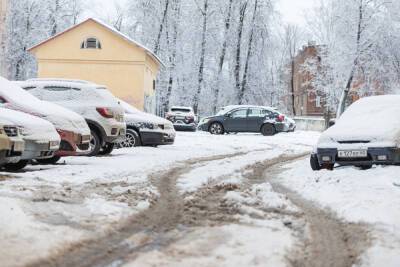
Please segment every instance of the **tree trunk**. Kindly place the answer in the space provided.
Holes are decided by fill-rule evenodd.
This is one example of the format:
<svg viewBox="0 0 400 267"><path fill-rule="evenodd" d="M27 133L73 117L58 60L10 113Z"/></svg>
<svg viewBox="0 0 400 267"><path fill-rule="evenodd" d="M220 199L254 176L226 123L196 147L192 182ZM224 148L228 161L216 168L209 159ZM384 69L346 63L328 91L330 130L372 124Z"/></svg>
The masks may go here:
<svg viewBox="0 0 400 267"><path fill-rule="evenodd" d="M165 20L166 22L169 6L169 0L165 0L165 7L163 12L163 16L160 24L158 33L155 45L154 52L156 54L158 54L160 47L161 38L164 28Z"/></svg>
<svg viewBox="0 0 400 267"><path fill-rule="evenodd" d="M356 58L355 58L350 74L345 88L342 93L340 101L338 106L337 113L337 117L338 119L342 115L345 110L346 106L346 101L350 92L354 78L355 73L358 65L358 59L360 56L360 43L362 35L362 31L363 15L364 12L363 7L363 1L365 0L360 0L359 5L359 16L358 20L357 39L356 41L357 43Z"/></svg>
<svg viewBox="0 0 400 267"><path fill-rule="evenodd" d="M194 96L193 104L193 108L196 115L198 113L199 99L202 89L204 78L204 70L206 43L207 20L208 18L208 0L204 0L204 8L202 12L203 16L202 37L201 48L200 63L198 75L198 86L197 91Z"/></svg>
<svg viewBox="0 0 400 267"><path fill-rule="evenodd" d="M181 0L176 0L174 3L175 19L173 27L172 45L173 47L172 52L171 63L168 82L168 87L166 96L165 107L165 111L168 111L170 103L170 99L172 94L173 87L174 77L176 66L177 43L178 31L178 27L180 16Z"/></svg>
<svg viewBox="0 0 400 267"><path fill-rule="evenodd" d="M250 34L247 55L244 72L239 97L239 103L241 106L244 102L244 98L247 87L248 76L248 72L250 60L252 53L252 48L253 44L254 34L255 21L257 12L258 4L258 0L255 0L253 17L252 20L252 26Z"/></svg>
<svg viewBox="0 0 400 267"><path fill-rule="evenodd" d="M291 89L291 104L292 112L293 116L296 116L295 99L295 90L294 85L295 73L295 60L293 57L291 60L291 79L290 83Z"/></svg>
<svg viewBox="0 0 400 267"><path fill-rule="evenodd" d="M221 76L224 64L226 54L228 38L228 35L231 24L231 19L233 0L229 1L228 13L225 22L224 41L222 47L221 55L220 56L218 68L217 85L215 88L214 95L214 102L213 109L214 115L217 111L217 110L219 95L221 79Z"/></svg>
<svg viewBox="0 0 400 267"><path fill-rule="evenodd" d="M237 94L237 99L238 103L240 101L239 97L239 93L241 89L240 73L241 67L241 47L242 41L243 29L245 17L247 6L247 1L242 4L240 8L240 12L238 28L238 36L236 50L236 61L234 73L235 77L235 87Z"/></svg>

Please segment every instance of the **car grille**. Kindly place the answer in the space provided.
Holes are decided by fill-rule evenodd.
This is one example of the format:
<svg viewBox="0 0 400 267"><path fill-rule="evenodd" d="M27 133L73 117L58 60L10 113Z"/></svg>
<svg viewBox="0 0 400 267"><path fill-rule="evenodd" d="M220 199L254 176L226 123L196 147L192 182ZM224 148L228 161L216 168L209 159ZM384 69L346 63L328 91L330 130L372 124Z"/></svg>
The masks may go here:
<svg viewBox="0 0 400 267"><path fill-rule="evenodd" d="M5 125L4 130L7 136L11 137L15 137L18 136L18 129L19 128L10 126L6 126Z"/></svg>

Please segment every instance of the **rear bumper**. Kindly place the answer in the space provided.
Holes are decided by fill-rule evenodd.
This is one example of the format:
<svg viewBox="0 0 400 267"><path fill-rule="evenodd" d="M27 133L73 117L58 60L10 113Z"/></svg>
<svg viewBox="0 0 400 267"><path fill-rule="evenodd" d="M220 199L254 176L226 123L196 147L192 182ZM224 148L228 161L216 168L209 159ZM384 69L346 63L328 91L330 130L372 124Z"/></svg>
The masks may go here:
<svg viewBox="0 0 400 267"><path fill-rule="evenodd" d="M367 151L368 156L365 158L338 158L338 148L317 148L317 155L320 165L331 164L338 164L344 166L357 166L380 165L395 165L400 164L400 149L391 147L384 147L380 148L368 148Z"/></svg>
<svg viewBox="0 0 400 267"><path fill-rule="evenodd" d="M194 123L187 124L185 123L174 123L173 125L175 130L180 131L195 131L197 129L197 125Z"/></svg>
<svg viewBox="0 0 400 267"><path fill-rule="evenodd" d="M83 135L68 131L61 130L57 130L61 138L61 142L59 150L55 153L55 156L74 156L83 155L89 151L90 139L90 135Z"/></svg>
<svg viewBox="0 0 400 267"><path fill-rule="evenodd" d="M174 143L175 139L175 134L171 134L164 132L157 132L151 131L147 132L145 131L141 131L140 133L142 144L146 146L147 145L169 145Z"/></svg>
<svg viewBox="0 0 400 267"><path fill-rule="evenodd" d="M126 124L123 124L119 123L119 124L111 126L110 130L104 138L104 142L107 143L117 143L121 142L125 140L126 132Z"/></svg>

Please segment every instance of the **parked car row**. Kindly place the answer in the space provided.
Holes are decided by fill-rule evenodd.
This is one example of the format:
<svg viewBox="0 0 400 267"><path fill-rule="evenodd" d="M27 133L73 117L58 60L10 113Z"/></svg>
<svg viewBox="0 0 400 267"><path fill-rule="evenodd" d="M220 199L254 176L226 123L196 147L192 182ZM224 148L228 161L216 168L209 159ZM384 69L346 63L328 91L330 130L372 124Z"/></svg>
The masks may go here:
<svg viewBox="0 0 400 267"><path fill-rule="evenodd" d="M65 156L92 156L110 154L115 147L128 147L142 145L157 145L172 144L176 138L172 123L162 118L142 112L115 97L105 87L87 81L58 79L34 79L22 82L12 82L0 77L0 167L13 172L22 169L32 160L45 164L53 164ZM134 142L129 141L133 132L137 133Z"/></svg>

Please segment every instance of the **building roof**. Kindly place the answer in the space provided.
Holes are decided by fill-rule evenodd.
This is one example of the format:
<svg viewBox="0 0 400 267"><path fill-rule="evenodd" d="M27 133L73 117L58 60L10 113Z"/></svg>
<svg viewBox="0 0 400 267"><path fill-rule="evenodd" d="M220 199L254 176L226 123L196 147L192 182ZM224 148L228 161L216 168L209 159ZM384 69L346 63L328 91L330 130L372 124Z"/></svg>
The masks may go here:
<svg viewBox="0 0 400 267"><path fill-rule="evenodd" d="M80 23L73 26L47 39L29 48L28 51L31 51L44 44L47 43L72 30L87 22L92 21L96 23L125 40L130 43L145 50L147 54L151 57L157 62L162 65L165 66L161 59L151 50L145 46L119 31L107 24L98 19L94 18L88 18Z"/></svg>

